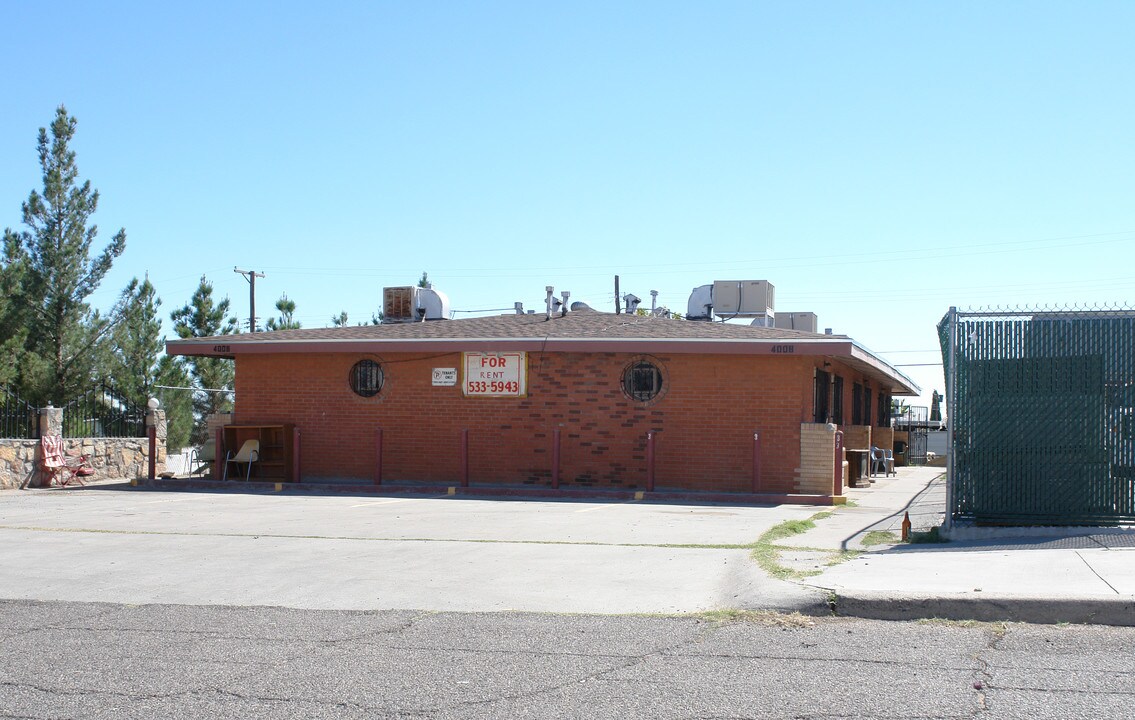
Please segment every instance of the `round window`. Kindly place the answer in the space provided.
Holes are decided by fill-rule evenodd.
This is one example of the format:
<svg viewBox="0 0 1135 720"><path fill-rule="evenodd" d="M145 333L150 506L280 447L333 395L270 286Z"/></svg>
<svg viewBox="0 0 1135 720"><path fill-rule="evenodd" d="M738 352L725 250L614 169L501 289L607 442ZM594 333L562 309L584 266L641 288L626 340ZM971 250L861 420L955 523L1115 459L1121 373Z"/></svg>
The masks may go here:
<svg viewBox="0 0 1135 720"><path fill-rule="evenodd" d="M350 384L353 391L361 397L372 397L378 394L382 387L384 378L381 366L375 361L367 359L357 362L350 371Z"/></svg>
<svg viewBox="0 0 1135 720"><path fill-rule="evenodd" d="M639 361L629 366L624 373L623 384L625 393L634 400L644 402L654 399L661 392L663 384L663 377L658 367L648 361Z"/></svg>

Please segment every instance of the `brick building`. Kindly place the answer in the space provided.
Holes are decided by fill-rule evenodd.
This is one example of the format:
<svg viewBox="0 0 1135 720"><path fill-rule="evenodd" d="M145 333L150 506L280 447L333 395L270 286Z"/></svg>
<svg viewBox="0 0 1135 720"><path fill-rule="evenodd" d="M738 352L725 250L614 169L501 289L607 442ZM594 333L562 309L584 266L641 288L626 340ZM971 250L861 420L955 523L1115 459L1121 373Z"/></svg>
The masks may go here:
<svg viewBox="0 0 1135 720"><path fill-rule="evenodd" d="M455 484L466 476L472 485L485 484L644 489L651 478L656 489L832 495L834 423L853 433L879 423L889 425L890 396L918 393L910 380L847 337L772 328L599 312L587 309L549 317L530 314L336 328L291 330L169 341L169 354L218 356L235 359L235 404L232 425L294 425L297 480L407 481Z"/></svg>

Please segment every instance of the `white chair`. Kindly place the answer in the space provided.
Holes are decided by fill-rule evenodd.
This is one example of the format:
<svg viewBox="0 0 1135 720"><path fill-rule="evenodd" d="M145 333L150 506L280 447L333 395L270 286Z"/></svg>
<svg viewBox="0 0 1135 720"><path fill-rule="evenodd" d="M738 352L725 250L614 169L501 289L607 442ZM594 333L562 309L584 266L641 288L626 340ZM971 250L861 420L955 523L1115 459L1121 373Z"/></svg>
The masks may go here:
<svg viewBox="0 0 1135 720"><path fill-rule="evenodd" d="M211 469L212 465L215 461L215 440L209 439L203 443L201 447L191 449L189 457L189 476L199 475L203 475Z"/></svg>
<svg viewBox="0 0 1135 720"><path fill-rule="evenodd" d="M239 473L239 465L243 463L246 467L246 481L250 479L251 471L251 465L259 460L259 440L255 439L249 439L244 442L238 451L234 455L231 451L227 453L226 458L224 474L224 480L227 480L228 467L232 463L237 463Z"/></svg>
<svg viewBox="0 0 1135 720"><path fill-rule="evenodd" d="M870 456L871 469L870 474L872 477L879 474L887 475L887 463L884 451L876 446L872 446Z"/></svg>

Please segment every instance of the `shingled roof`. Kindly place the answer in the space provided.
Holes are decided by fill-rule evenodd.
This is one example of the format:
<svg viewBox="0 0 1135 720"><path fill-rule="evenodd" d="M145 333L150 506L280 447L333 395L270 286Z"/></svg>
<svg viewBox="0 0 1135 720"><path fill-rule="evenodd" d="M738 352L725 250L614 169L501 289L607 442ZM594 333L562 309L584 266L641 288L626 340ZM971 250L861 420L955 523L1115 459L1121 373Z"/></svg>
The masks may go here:
<svg viewBox="0 0 1135 720"><path fill-rule="evenodd" d="M555 314L548 320L544 314L512 314L462 319L325 328L286 330L219 336L197 339L210 342L223 340L229 344L266 343L331 340L394 340L524 338L602 338L606 339L655 338L688 339L789 339L847 337L815 334L799 331L712 322L690 321L659 317L580 310L563 315Z"/></svg>
<svg viewBox="0 0 1135 720"><path fill-rule="evenodd" d="M199 355L225 357L270 353L494 351L563 352L636 352L764 355L769 354L827 356L842 358L892 387L893 394L917 394L918 388L910 379L844 335L831 335L776 328L580 310L548 318L543 314L512 314L451 320L246 333L167 341L167 353L174 355Z"/></svg>

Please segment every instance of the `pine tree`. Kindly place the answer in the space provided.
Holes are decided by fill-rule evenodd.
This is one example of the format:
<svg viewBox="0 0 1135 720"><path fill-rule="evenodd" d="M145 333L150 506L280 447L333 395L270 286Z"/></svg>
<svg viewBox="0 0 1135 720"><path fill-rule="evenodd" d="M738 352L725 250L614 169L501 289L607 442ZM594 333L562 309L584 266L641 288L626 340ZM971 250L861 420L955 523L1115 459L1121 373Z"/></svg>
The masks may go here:
<svg viewBox="0 0 1135 720"><path fill-rule="evenodd" d="M161 301L147 277L141 283L135 277L122 293L115 309L119 320L114 329L106 355L106 366L114 379L116 388L130 402L144 406L150 397L156 397L165 411L167 423L167 447L175 452L187 444L194 422L193 417L192 396L188 391L166 389L189 387L191 380L182 363L173 358L163 355L164 345L160 314Z"/></svg>
<svg viewBox="0 0 1135 720"><path fill-rule="evenodd" d="M119 320L110 336L108 364L117 389L127 400L143 406L149 398L154 396L158 370L158 363L164 347L159 310L161 302L148 278L140 282L135 277L122 292L114 311Z"/></svg>
<svg viewBox="0 0 1135 720"><path fill-rule="evenodd" d="M269 318L266 324L267 331L294 329L301 329L301 324L293 319L296 306L295 302L290 300L285 293L281 295L280 299L276 302L275 306L280 315L278 318Z"/></svg>
<svg viewBox="0 0 1135 720"><path fill-rule="evenodd" d="M6 231L4 238L5 247L2 264L0 264L0 385L11 385L16 383L20 375L20 366L28 333L27 315L24 305L20 300L26 263L20 252L19 239L14 233Z"/></svg>
<svg viewBox="0 0 1135 720"><path fill-rule="evenodd" d="M225 358L190 356L185 361L194 388L193 410L196 422L191 438L195 444L205 441L204 418L210 414L229 411L232 406L230 392L233 388L234 372L233 362ZM237 323L236 318L227 316L230 304L228 297L214 304L212 284L202 275L197 289L187 305L171 313L175 331L180 338L204 337L236 333Z"/></svg>
<svg viewBox="0 0 1135 720"><path fill-rule="evenodd" d="M42 171L43 193L33 190L22 208L22 220L29 229L21 232L4 229L5 271L18 267L18 288L15 292L25 328L35 328L27 336L19 363L21 394L29 401L40 405L50 400L61 402L89 386L94 370L96 344L113 326L113 318L105 318L92 311L85 300L95 291L125 247L126 233L121 228L102 251L92 258L91 253L98 227L88 222L97 209L99 195L87 180L80 185L74 150L69 149L78 122L60 105L49 130L39 129L38 154Z"/></svg>
<svg viewBox="0 0 1135 720"><path fill-rule="evenodd" d="M183 358L163 355L159 362L156 378L158 386L156 396L165 410L167 423L167 447L170 452L175 452L189 445L195 425L193 399L193 393L184 389L191 387L192 381Z"/></svg>

